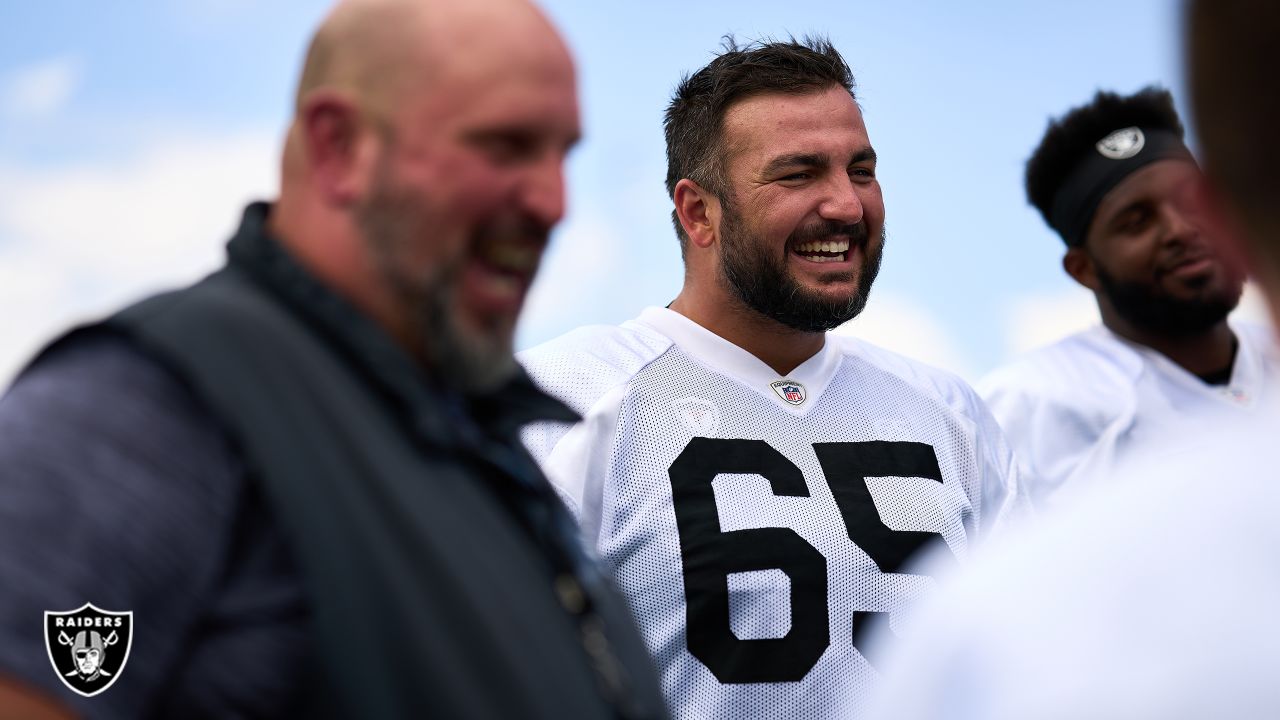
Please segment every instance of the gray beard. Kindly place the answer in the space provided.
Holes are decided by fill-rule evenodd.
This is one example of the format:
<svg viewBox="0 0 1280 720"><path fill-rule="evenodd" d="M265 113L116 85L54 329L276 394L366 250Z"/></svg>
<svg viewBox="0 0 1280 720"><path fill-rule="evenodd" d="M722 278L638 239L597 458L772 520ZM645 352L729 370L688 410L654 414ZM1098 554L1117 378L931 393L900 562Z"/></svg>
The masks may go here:
<svg viewBox="0 0 1280 720"><path fill-rule="evenodd" d="M414 240L429 232L429 224L420 214L417 198L390 189L384 181L374 192L365 206L356 211L356 222L367 243L379 276L395 295L397 303L409 313L414 343L409 349L426 367L436 380L469 395L484 394L497 389L516 375L518 367L513 355L512 338L504 333L469 333L457 323L452 300L461 277L463 260L415 276L407 271L401 258Z"/></svg>
<svg viewBox="0 0 1280 720"><path fill-rule="evenodd" d="M496 390L516 376L518 367L514 357L512 338L470 334L455 325L450 299L457 296L450 291L456 286L460 272L458 266L443 268L436 276L434 282L428 281L422 284L422 291L413 306L417 311L417 325L421 340L419 346L426 364L438 375L438 379L460 387L465 395L483 395Z"/></svg>

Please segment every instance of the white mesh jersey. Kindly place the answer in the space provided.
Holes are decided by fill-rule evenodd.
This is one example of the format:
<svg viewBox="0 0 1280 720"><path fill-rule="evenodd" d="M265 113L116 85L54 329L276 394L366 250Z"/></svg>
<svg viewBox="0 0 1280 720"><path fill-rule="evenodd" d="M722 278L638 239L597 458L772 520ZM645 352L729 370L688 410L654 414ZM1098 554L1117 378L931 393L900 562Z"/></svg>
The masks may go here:
<svg viewBox="0 0 1280 720"><path fill-rule="evenodd" d="M1124 340L1100 325L1025 355L981 379L977 387L1000 424L1022 466L1023 483L1034 506L1045 509L1085 486L1114 476L1113 467L1138 451L1165 446L1173 434L1203 430L1215 415L1249 417L1262 407L1280 406L1280 362L1270 330L1258 325L1232 324L1239 345L1230 380L1225 386L1210 386L1153 349Z"/></svg>
<svg viewBox="0 0 1280 720"><path fill-rule="evenodd" d="M1280 683L1276 683L1280 636L1280 562L1280 524L1275 521L1280 495L1273 444L1280 435L1280 407L1264 405L1248 415L1225 414L1187 434L1170 436L1158 453L1143 448L1109 468L1118 483L1089 485L982 555L917 609L909 638L895 640L886 660L877 720L1195 720L1222 718L1258 720L1280 718Z"/></svg>
<svg viewBox="0 0 1280 720"><path fill-rule="evenodd" d="M957 559L1017 503L1015 463L995 423L973 391L957 378L851 338L828 335L823 350L782 379L757 358L671 310L652 308L623 326L583 328L519 356L536 381L586 417L581 425L534 425L524 439L579 517L587 536L628 598L661 675L663 691L676 718L847 718L859 715L877 672L859 645L864 620L878 613L894 614L934 586L931 577L896 572L915 549L939 537Z"/></svg>

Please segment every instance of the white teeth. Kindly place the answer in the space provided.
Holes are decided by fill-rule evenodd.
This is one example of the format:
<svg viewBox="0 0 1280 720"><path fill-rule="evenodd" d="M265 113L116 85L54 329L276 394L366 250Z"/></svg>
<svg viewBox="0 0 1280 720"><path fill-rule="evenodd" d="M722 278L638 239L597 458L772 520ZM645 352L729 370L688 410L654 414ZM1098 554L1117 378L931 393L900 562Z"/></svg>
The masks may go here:
<svg viewBox="0 0 1280 720"><path fill-rule="evenodd" d="M818 255L805 258L811 262L819 263L842 262L846 259L846 253L842 253L835 256L830 256Z"/></svg>
<svg viewBox="0 0 1280 720"><path fill-rule="evenodd" d="M807 254L822 252L833 253L846 253L849 249L851 243L847 240L839 240L835 241L815 241L803 243L796 247L796 252Z"/></svg>

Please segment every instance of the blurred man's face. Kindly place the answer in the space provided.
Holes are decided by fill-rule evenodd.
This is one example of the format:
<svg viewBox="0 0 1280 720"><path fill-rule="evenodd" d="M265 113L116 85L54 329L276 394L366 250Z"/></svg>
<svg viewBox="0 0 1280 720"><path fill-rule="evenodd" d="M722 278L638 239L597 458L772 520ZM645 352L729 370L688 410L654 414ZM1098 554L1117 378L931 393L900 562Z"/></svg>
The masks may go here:
<svg viewBox="0 0 1280 720"><path fill-rule="evenodd" d="M861 311L878 270L884 238L884 207L875 171L876 161L859 108L845 89L834 87L805 94L769 94L748 98L731 107L725 118L727 197L722 199L723 212L720 227L720 279L746 306L789 327L808 332L824 331L847 321Z"/></svg>
<svg viewBox="0 0 1280 720"><path fill-rule="evenodd" d="M1084 250L1092 258L1100 286L1098 292L1106 296L1117 313L1128 322L1147 331L1169 336L1181 336L1201 332L1222 321L1238 303L1244 283L1243 273L1227 263L1187 206L1186 197L1199 179L1199 171L1191 162L1163 159L1133 173L1109 192L1100 204L1087 233Z"/></svg>
<svg viewBox="0 0 1280 720"><path fill-rule="evenodd" d="M437 83L430 96L407 104L385 134L374 184L356 219L413 334L417 351L434 371L469 390L482 391L497 386L513 372L512 341L517 318L552 229L564 212L563 162L580 133L573 67L555 38L528 44L519 63L482 58Z"/></svg>

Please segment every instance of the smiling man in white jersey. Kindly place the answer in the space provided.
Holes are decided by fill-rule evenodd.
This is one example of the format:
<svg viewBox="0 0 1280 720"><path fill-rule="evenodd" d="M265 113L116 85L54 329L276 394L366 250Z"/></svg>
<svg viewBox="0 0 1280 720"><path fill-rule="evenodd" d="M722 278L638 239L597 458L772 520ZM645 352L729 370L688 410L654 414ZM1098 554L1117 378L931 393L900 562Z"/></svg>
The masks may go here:
<svg viewBox="0 0 1280 720"><path fill-rule="evenodd" d="M678 718L855 718L878 672L860 644L865 621L878 613L892 615L932 588L931 578L898 572L909 555L934 539L959 561L1017 503L1015 465L994 421L971 389L955 377L859 341L825 333L861 312L877 272L884 243L884 210L872 147L844 60L825 40L733 46L680 84L666 114L669 190L686 270L684 288L667 308L651 308L623 326L583 328L520 356L538 383L586 417L580 426L542 424L524 438L584 525L588 543L604 558L627 596L660 671L665 698Z"/></svg>
<svg viewBox="0 0 1280 720"><path fill-rule="evenodd" d="M1027 197L1068 245L1061 264L1069 275L1095 296L1103 324L1032 352L993 372L977 385L1023 464L1026 488L1039 508L1055 504L1062 494L1109 473L1112 466L1146 447L1160 445L1184 423L1200 423L1219 410L1247 417L1266 404L1262 396L1280 391L1280 368L1266 328L1226 321L1240 299L1244 276L1223 254L1180 198L1201 174L1182 140L1183 128L1167 91L1149 87L1128 97L1105 92L1053 122L1026 167Z"/></svg>

